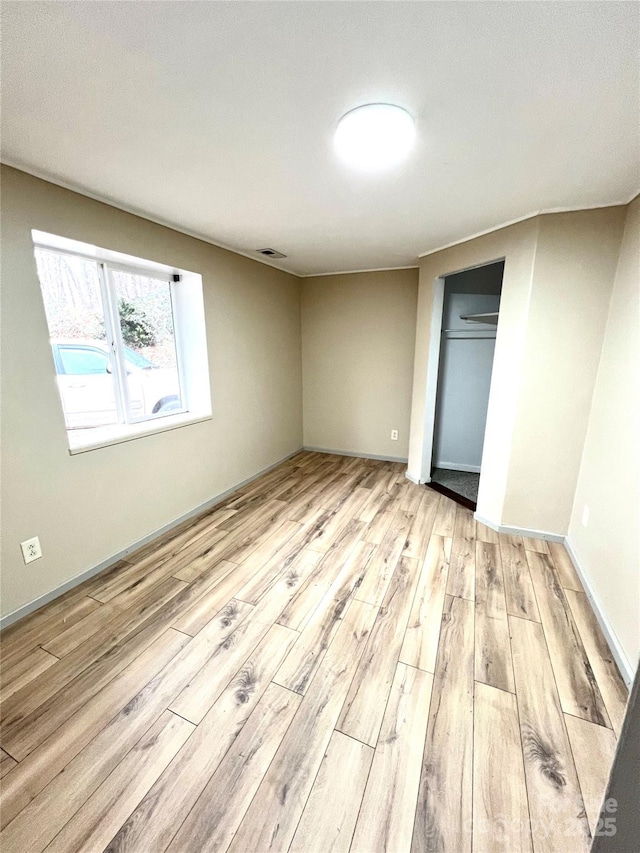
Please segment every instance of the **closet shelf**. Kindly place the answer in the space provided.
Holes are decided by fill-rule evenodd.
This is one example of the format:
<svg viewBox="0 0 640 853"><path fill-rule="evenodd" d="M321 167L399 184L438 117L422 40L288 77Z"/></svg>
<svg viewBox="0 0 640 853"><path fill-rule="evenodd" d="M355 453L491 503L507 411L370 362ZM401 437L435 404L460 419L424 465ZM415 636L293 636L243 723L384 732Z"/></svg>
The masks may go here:
<svg viewBox="0 0 640 853"><path fill-rule="evenodd" d="M489 324L493 324L497 325L498 321L498 312L491 312L489 313L484 313L460 315L460 319L464 320L468 322Z"/></svg>

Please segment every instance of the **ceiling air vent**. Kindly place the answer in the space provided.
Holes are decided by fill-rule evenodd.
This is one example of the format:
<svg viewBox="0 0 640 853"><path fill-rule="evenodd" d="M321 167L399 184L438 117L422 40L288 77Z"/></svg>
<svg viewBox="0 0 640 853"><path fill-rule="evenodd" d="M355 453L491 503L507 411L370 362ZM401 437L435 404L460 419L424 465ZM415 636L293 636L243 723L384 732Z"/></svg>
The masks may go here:
<svg viewBox="0 0 640 853"><path fill-rule="evenodd" d="M275 258L277 259L286 257L286 255L271 248L263 248L265 249L256 250L258 253L270 258Z"/></svg>

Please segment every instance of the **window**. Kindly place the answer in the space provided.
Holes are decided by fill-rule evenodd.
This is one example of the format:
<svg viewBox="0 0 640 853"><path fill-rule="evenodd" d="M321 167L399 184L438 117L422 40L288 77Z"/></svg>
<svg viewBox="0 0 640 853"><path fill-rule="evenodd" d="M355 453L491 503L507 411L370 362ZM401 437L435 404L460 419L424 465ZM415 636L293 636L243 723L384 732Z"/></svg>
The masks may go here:
<svg viewBox="0 0 640 853"><path fill-rule="evenodd" d="M97 349L81 346L57 345L62 367L61 373L65 375L80 375L103 374L110 371L110 360L106 352Z"/></svg>
<svg viewBox="0 0 640 853"><path fill-rule="evenodd" d="M211 415L201 281L200 275L169 269L161 265L34 231L36 265L40 280L59 392L72 451L137 436L170 426Z"/></svg>

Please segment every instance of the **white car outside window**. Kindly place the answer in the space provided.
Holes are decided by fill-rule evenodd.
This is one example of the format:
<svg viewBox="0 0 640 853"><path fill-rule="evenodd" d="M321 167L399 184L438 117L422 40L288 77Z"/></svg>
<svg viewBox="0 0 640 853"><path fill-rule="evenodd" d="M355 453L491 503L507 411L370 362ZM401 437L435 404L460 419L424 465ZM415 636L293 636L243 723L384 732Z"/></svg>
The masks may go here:
<svg viewBox="0 0 640 853"><path fill-rule="evenodd" d="M109 425L119 422L108 349L105 342L98 340L70 340L52 340L52 346L58 382L68 430ZM131 413L135 417L170 413L180 409L179 386L176 371L158 367L139 353L125 346L124 351L127 370L127 388Z"/></svg>

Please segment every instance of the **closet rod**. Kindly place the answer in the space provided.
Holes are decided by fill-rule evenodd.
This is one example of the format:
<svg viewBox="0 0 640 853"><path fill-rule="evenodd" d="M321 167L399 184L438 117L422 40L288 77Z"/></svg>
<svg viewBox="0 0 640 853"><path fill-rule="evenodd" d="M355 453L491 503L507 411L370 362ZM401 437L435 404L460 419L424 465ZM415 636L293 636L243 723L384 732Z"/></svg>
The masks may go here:
<svg viewBox="0 0 640 853"><path fill-rule="evenodd" d="M468 330L464 329L442 329L441 332L444 333L453 333L468 334ZM476 335L480 332L485 332L491 334L495 337L496 335L496 331L492 329L486 330L473 330Z"/></svg>
<svg viewBox="0 0 640 853"><path fill-rule="evenodd" d="M451 341L495 341L496 337L494 334L489 337L486 335L466 335L461 338L447 338L444 340ZM457 329L454 330L457 331Z"/></svg>

